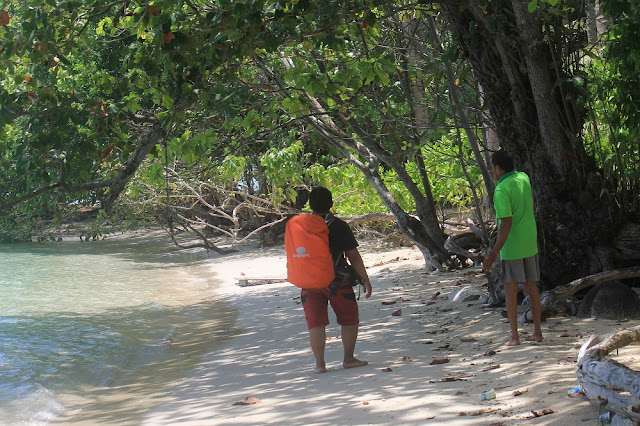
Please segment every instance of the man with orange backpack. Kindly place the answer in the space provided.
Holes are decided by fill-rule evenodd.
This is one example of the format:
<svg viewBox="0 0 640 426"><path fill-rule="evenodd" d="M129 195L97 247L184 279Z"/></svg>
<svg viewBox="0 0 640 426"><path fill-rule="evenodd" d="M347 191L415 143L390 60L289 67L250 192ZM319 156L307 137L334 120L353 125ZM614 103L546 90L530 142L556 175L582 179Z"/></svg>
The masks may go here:
<svg viewBox="0 0 640 426"><path fill-rule="evenodd" d="M333 206L332 193L325 187L316 187L310 192L309 203L313 213L296 216L289 220L285 234L285 247L287 254L288 281L302 288L301 299L309 331L311 348L316 360L315 374L327 372L324 356L326 339L326 327L329 323L328 314L328 303L332 306L340 325L344 352L343 368L353 368L369 364L354 357L354 351L358 333L359 316L356 298L353 288L358 278L365 291L365 298L371 297L372 287L360 254L357 248L358 244L348 224L331 214L330 210Z"/></svg>

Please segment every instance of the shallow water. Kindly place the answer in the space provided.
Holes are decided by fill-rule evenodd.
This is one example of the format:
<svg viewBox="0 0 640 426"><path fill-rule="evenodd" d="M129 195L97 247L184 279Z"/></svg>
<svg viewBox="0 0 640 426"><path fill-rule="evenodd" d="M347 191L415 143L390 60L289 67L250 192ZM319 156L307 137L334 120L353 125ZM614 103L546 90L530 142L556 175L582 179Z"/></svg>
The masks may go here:
<svg viewBox="0 0 640 426"><path fill-rule="evenodd" d="M206 251L179 252L164 239L139 236L91 242L68 241L59 243L0 245L0 424L97 423L122 423L139 421L147 412L170 397L175 386L203 361L203 356L221 346L235 335L236 310L215 296L216 280L208 273Z"/></svg>

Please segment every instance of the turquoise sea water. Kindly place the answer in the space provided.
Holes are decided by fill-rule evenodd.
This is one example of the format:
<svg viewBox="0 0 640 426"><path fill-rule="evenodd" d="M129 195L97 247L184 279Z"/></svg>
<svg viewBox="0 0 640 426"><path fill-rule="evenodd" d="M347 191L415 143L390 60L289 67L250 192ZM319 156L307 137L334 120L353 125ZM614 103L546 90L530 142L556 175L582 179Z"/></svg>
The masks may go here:
<svg viewBox="0 0 640 426"><path fill-rule="evenodd" d="M215 298L216 280L208 272L205 262L211 262L204 251L190 252L178 251L163 238L134 237L91 242L69 241L46 244L20 244L0 245L0 424L97 423L135 423L154 407L170 398L172 391L186 375L201 363L204 355L223 345L236 333L234 327L238 312L225 302Z"/></svg>

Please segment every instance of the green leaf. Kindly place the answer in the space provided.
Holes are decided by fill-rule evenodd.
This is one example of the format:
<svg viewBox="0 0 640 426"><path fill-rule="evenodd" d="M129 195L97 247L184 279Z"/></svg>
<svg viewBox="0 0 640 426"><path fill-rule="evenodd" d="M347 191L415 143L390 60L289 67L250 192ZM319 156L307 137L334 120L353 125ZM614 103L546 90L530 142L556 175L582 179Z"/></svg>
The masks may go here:
<svg viewBox="0 0 640 426"><path fill-rule="evenodd" d="M528 5L528 9L529 13L534 13L536 10L538 6L538 4L537 0L532 0Z"/></svg>
<svg viewBox="0 0 640 426"><path fill-rule="evenodd" d="M165 94L162 99L162 103L163 107L169 110L173 110L174 106L174 102L173 100L169 95Z"/></svg>
<svg viewBox="0 0 640 426"><path fill-rule="evenodd" d="M294 100L291 98L285 98L282 102L283 109L284 108L288 110L291 110L294 104Z"/></svg>

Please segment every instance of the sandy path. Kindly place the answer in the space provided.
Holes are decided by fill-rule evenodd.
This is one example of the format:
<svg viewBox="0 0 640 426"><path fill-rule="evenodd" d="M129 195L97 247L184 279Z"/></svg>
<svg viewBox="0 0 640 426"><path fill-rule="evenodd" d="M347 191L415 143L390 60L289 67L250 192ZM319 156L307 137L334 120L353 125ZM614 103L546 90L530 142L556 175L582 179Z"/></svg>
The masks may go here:
<svg viewBox="0 0 640 426"><path fill-rule="evenodd" d="M509 348L503 346L508 337L508 326L499 309L486 308L479 302L451 302L446 297L453 289L469 285L482 289L484 278L479 272L469 271L434 274L425 274L420 252L409 248L386 250L365 247L361 250L374 286L374 295L368 300L360 300L361 328L355 355L370 362L369 366L346 370L341 368L342 351L338 328L332 316L327 331L327 374L312 374L314 365L297 288L287 282L245 287L236 286L236 277L243 273L250 277L284 277L286 261L283 248L247 251L211 260L211 272L222 281L220 292L240 310L238 327L243 331L228 346L210 355L193 374L176 388L172 401L162 405L147 417L145 424L244 425L267 424L384 424L421 425L425 424L480 425L496 424L513 425L545 424L556 425L596 424L598 411L583 398L570 398L566 392L577 385L573 370L580 345L592 333L606 333L636 325L632 322L569 318L552 318L543 323L545 342ZM497 399L483 401L480 394L492 387L497 393ZM233 405L247 397L258 398L259 402L248 405ZM520 330L523 336L531 332L531 325L523 325ZM536 418L532 412L552 412ZM391 315L400 309L403 315Z"/></svg>

